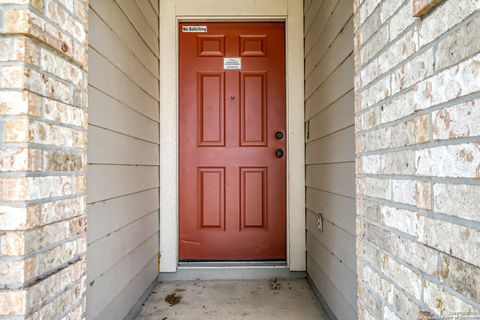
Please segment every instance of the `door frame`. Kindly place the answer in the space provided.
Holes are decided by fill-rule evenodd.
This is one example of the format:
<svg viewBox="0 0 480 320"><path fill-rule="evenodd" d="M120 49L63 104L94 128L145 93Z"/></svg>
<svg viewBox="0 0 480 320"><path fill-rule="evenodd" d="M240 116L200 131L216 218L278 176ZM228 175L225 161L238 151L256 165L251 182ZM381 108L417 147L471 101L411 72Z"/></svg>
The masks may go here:
<svg viewBox="0 0 480 320"><path fill-rule="evenodd" d="M254 0L232 1L204 0L160 0L160 151L160 238L159 272L176 272L178 264L179 234L179 99L179 43L178 26L180 22L199 21L237 22L262 21L284 21L286 28L286 111L287 127L286 132L287 146L286 150L287 164L286 180L287 264L290 271L306 271L305 189L304 102L304 60L303 37L303 0L270 0L258 1Z"/></svg>

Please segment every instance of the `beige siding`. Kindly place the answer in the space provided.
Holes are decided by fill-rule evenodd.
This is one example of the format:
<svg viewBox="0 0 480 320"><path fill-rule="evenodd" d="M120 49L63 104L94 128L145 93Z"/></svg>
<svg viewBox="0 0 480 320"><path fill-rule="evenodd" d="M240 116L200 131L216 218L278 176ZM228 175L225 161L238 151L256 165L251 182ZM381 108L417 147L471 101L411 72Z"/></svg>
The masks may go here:
<svg viewBox="0 0 480 320"><path fill-rule="evenodd" d="M89 15L89 109L88 184L88 214L87 319L123 319L157 275L159 184L159 131L158 6L154 0L91 0Z"/></svg>
<svg viewBox="0 0 480 320"><path fill-rule="evenodd" d="M353 63L353 9L351 0L305 0L305 110L307 124L306 157L307 271L314 284L331 310L338 319L356 319L356 311L355 201L355 164L354 102L353 85L354 70ZM317 226L318 214L323 215L323 232Z"/></svg>

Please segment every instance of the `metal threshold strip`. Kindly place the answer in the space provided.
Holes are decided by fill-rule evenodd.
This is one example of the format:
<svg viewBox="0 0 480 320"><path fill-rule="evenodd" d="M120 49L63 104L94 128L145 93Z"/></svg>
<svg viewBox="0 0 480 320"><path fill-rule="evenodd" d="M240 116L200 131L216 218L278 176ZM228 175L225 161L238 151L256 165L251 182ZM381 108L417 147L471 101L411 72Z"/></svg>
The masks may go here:
<svg viewBox="0 0 480 320"><path fill-rule="evenodd" d="M298 272L293 272L289 270L286 261L196 261L190 262L180 262L176 272L160 272L158 278L160 282L182 281L201 280L258 280L262 279L266 280L279 279L297 279L306 278L306 272L302 271Z"/></svg>
<svg viewBox="0 0 480 320"><path fill-rule="evenodd" d="M264 268L268 267L273 268L286 268L287 266L286 261L183 261L178 264L179 269L194 268Z"/></svg>

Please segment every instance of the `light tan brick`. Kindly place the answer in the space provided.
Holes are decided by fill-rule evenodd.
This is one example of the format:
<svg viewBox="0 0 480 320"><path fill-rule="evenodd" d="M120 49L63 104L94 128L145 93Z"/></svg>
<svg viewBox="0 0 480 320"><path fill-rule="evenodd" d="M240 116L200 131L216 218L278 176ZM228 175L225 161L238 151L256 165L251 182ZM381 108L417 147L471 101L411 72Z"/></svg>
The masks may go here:
<svg viewBox="0 0 480 320"><path fill-rule="evenodd" d="M373 201L365 200L360 200L359 198L357 206L357 214L362 216L367 219L371 221L380 222L382 221L382 216L380 211L380 207L379 203Z"/></svg>
<svg viewBox="0 0 480 320"><path fill-rule="evenodd" d="M72 129L60 126L49 124L43 122L37 121L33 121L30 126L30 141L35 143L49 145L53 145L61 147L75 147L75 138L77 131Z"/></svg>
<svg viewBox="0 0 480 320"><path fill-rule="evenodd" d="M28 33L29 27L28 18L29 20L30 12L26 9L19 9L15 10L7 10L3 11L3 22L1 32L8 33L17 33L21 34Z"/></svg>
<svg viewBox="0 0 480 320"><path fill-rule="evenodd" d="M441 257L438 272L436 272L437 277L445 284L456 291L478 303L480 300L480 267L466 263L460 260L444 254L441 255Z"/></svg>
<svg viewBox="0 0 480 320"><path fill-rule="evenodd" d="M448 222L444 221L429 219L424 217L420 217L417 226L417 233L418 241L425 244L430 247L435 248L440 251L454 256L465 261L475 265L480 265L480 231Z"/></svg>
<svg viewBox="0 0 480 320"><path fill-rule="evenodd" d="M87 121L86 117L86 113L84 110L64 104L54 100L47 99L45 102L45 119L57 122L62 124L66 124L81 127L86 129Z"/></svg>
<svg viewBox="0 0 480 320"><path fill-rule="evenodd" d="M27 187L27 179L22 177L16 178L4 178L0 179L0 200L8 202L9 201L22 201L27 200L27 196L28 192Z"/></svg>
<svg viewBox="0 0 480 320"><path fill-rule="evenodd" d="M10 172L13 171L28 171L32 172L41 171L41 150L35 149L19 148L0 149L0 171Z"/></svg>
<svg viewBox="0 0 480 320"><path fill-rule="evenodd" d="M472 306L467 304L448 292L432 282L426 280L424 287L424 299L426 304L437 313L440 315L446 315L452 312L473 312L478 311Z"/></svg>
<svg viewBox="0 0 480 320"><path fill-rule="evenodd" d="M385 174L408 175L411 175L415 173L415 151L411 150L405 150L407 151L402 151L383 154L381 156L382 168L382 172Z"/></svg>
<svg viewBox="0 0 480 320"><path fill-rule="evenodd" d="M39 319L58 319L58 317L64 314L72 307L72 305L81 298L82 289L80 284L77 285L69 289L56 298L51 302L46 305L37 312ZM80 311L79 317L69 319L82 319Z"/></svg>
<svg viewBox="0 0 480 320"><path fill-rule="evenodd" d="M74 177L74 194L80 195L78 194L86 194L87 188L87 183L86 176L78 176Z"/></svg>
<svg viewBox="0 0 480 320"><path fill-rule="evenodd" d="M381 24L380 16L380 12L381 11L377 10L371 14L359 28L358 30L358 34L359 44L363 44L380 28Z"/></svg>
<svg viewBox="0 0 480 320"><path fill-rule="evenodd" d="M413 180L400 180L392 180L392 199L393 201L407 204L411 205L415 205L416 185L417 182Z"/></svg>
<svg viewBox="0 0 480 320"><path fill-rule="evenodd" d="M19 119L9 119L4 121L3 126L3 138L4 142L20 143L24 143L29 141L29 120L25 118Z"/></svg>
<svg viewBox="0 0 480 320"><path fill-rule="evenodd" d="M361 149L358 151L374 151L390 147L391 143L391 127L387 127L376 130L368 132L362 135L362 138L357 140L357 148Z"/></svg>
<svg viewBox="0 0 480 320"><path fill-rule="evenodd" d="M402 5L403 1L393 0L385 0L381 2L380 12L381 22L383 23L390 18L401 5Z"/></svg>
<svg viewBox="0 0 480 320"><path fill-rule="evenodd" d="M365 223L364 228L364 234L365 239L381 248L382 249L388 252L392 252L393 249L392 232L369 223ZM377 264L380 265L380 263Z"/></svg>
<svg viewBox="0 0 480 320"><path fill-rule="evenodd" d="M39 96L29 92L25 91L21 92L15 91L0 91L0 113L4 115L27 115L40 116L40 110L41 100Z"/></svg>
<svg viewBox="0 0 480 320"><path fill-rule="evenodd" d="M82 157L84 154L72 152L46 151L44 153L43 159L44 171L61 171L63 172L68 171L83 171L86 167Z"/></svg>
<svg viewBox="0 0 480 320"><path fill-rule="evenodd" d="M412 295L418 300L421 298L422 284L422 280L421 276L404 265L399 263L393 259L385 255L383 259L383 263L381 266L381 270L391 279L398 285L404 289Z"/></svg>
<svg viewBox="0 0 480 320"><path fill-rule="evenodd" d="M459 0L455 1L445 1L444 5L433 11L431 15L422 20L420 27L420 46L424 46L432 41L470 15L476 10L480 9L480 5L478 1L464 0Z"/></svg>
<svg viewBox="0 0 480 320"><path fill-rule="evenodd" d="M409 91L404 94L398 96L391 100L390 100L381 106L381 123L386 123L400 119L414 113L414 96L412 91Z"/></svg>
<svg viewBox="0 0 480 320"><path fill-rule="evenodd" d="M416 151L416 174L424 176L449 177L480 178L480 143L472 143L470 144L466 144L443 146L425 149Z"/></svg>
<svg viewBox="0 0 480 320"><path fill-rule="evenodd" d="M400 290L394 287L393 290L392 299L388 302L395 308L393 308L396 312L396 314L403 317L403 319L417 319L417 315L419 310L417 303L412 299L408 297Z"/></svg>
<svg viewBox="0 0 480 320"><path fill-rule="evenodd" d="M395 93L399 91L407 88L424 79L433 74L434 68L434 62L433 49L430 49L420 55L409 61L405 63L398 69L393 73L392 80L392 93Z"/></svg>
<svg viewBox="0 0 480 320"><path fill-rule="evenodd" d="M436 54L436 68L441 70L459 62L480 52L480 18L476 18L455 32L439 42Z"/></svg>
<svg viewBox="0 0 480 320"><path fill-rule="evenodd" d="M71 14L56 3L54 1L48 0L45 11L46 17L50 19L65 32L69 33L77 40L81 43L86 43L86 32L84 26L79 22L73 18Z"/></svg>
<svg viewBox="0 0 480 320"><path fill-rule="evenodd" d="M70 90L68 86L61 82L45 75L31 68L23 66L6 66L0 67L0 71L2 74L2 78L0 78L0 86L3 88L14 89L18 89L22 90L26 89L39 94L67 103L71 102L70 94Z"/></svg>
<svg viewBox="0 0 480 320"><path fill-rule="evenodd" d="M51 50L41 49L41 66L42 70L55 75L77 86L81 85L83 81L83 73L81 69L73 64L67 61L50 51Z"/></svg>
<svg viewBox="0 0 480 320"><path fill-rule="evenodd" d="M365 293L365 304L372 313L375 318L380 318L382 315L382 302L377 296L373 295L370 291L366 290Z"/></svg>
<svg viewBox="0 0 480 320"><path fill-rule="evenodd" d="M77 244L75 240L60 245L38 256L38 271L40 275L50 271L71 260L77 255Z"/></svg>
<svg viewBox="0 0 480 320"><path fill-rule="evenodd" d="M26 298L26 294L25 290L5 290L0 292L0 316L13 316L17 315L20 316L25 314Z"/></svg>
<svg viewBox="0 0 480 320"><path fill-rule="evenodd" d="M380 108L372 108L361 114L361 127L359 127L363 130L367 130L376 126L381 123L380 122Z"/></svg>
<svg viewBox="0 0 480 320"><path fill-rule="evenodd" d="M0 252L5 256L19 256L24 255L26 251L25 248L25 232L4 232L0 237Z"/></svg>
<svg viewBox="0 0 480 320"><path fill-rule="evenodd" d="M77 254L85 254L87 251L87 241L86 237L82 237L84 238L79 238L77 241Z"/></svg>
<svg viewBox="0 0 480 320"><path fill-rule="evenodd" d="M375 174L380 173L381 165L381 159L380 155L371 155L369 156L363 156L361 159L361 169L363 173L370 174Z"/></svg>
<svg viewBox="0 0 480 320"><path fill-rule="evenodd" d="M365 266L365 282L369 284L369 285L378 295L382 297L387 301L393 301L393 286L388 282L383 279L377 272L370 268L371 267Z"/></svg>
<svg viewBox="0 0 480 320"><path fill-rule="evenodd" d="M390 139L391 140L390 147L401 147L410 145L414 144L415 140L414 133L414 121L405 121L390 127L391 134Z"/></svg>
<svg viewBox="0 0 480 320"><path fill-rule="evenodd" d="M0 283L5 285L16 286L21 286L24 282L32 279L37 276L37 261L36 257L23 260L0 260Z"/></svg>
<svg viewBox="0 0 480 320"><path fill-rule="evenodd" d="M389 309L389 308L385 306L383 309L383 319L386 320L400 320L400 318L396 316L394 312Z"/></svg>
<svg viewBox="0 0 480 320"><path fill-rule="evenodd" d="M28 182L28 199L32 200L63 196L70 195L72 190L72 181L71 177L67 176L49 176L45 177L31 177L27 178Z"/></svg>
<svg viewBox="0 0 480 320"><path fill-rule="evenodd" d="M400 236L393 236L392 239L393 245L393 249L392 253L399 258L419 269L428 274L433 274L437 268L438 264L439 255L438 251L431 249L424 245Z"/></svg>
<svg viewBox="0 0 480 320"><path fill-rule="evenodd" d="M25 230L37 226L40 222L40 206L36 205L24 207L0 206L0 230Z"/></svg>
<svg viewBox="0 0 480 320"><path fill-rule="evenodd" d="M85 150L87 146L87 135L85 131L75 131L74 134L74 146L77 148Z"/></svg>
<svg viewBox="0 0 480 320"><path fill-rule="evenodd" d="M368 18L381 2L381 0L364 0L362 4L359 8L360 23L362 23Z"/></svg>
<svg viewBox="0 0 480 320"><path fill-rule="evenodd" d="M361 179L361 187L360 194L370 196L368 197L373 197L387 199L391 199L391 195L392 189L391 180L387 179L382 179L365 177Z"/></svg>
<svg viewBox="0 0 480 320"><path fill-rule="evenodd" d="M430 123L430 117L427 113L427 115L418 116L414 118L414 127L415 143L418 144L422 144L430 141L431 126Z"/></svg>
<svg viewBox="0 0 480 320"><path fill-rule="evenodd" d="M361 103L362 109L368 108L378 102L383 100L390 95L391 91L390 84L390 76L388 76L383 78L371 86L364 90L361 94Z"/></svg>
<svg viewBox="0 0 480 320"><path fill-rule="evenodd" d="M379 69L380 73L384 73L390 70L398 65L404 61L418 50L418 33L416 28L413 28L398 40L392 43L392 45L382 53L380 55L378 59ZM399 3L399 0L394 2Z"/></svg>
<svg viewBox="0 0 480 320"><path fill-rule="evenodd" d="M73 235L77 235L83 233L87 231L87 218L86 216L82 216L72 219L70 222L70 233Z"/></svg>
<svg viewBox="0 0 480 320"><path fill-rule="evenodd" d="M0 40L0 61L23 61L24 57L25 49L25 42L23 38L19 37L2 37Z"/></svg>
<svg viewBox="0 0 480 320"><path fill-rule="evenodd" d="M27 296L28 296L27 305L27 310L29 311L33 308L47 301L59 293L65 290L65 287L78 281L80 281L84 273L85 267L85 262L82 260L75 263L44 279L28 289Z"/></svg>
<svg viewBox="0 0 480 320"><path fill-rule="evenodd" d="M437 140L450 139L480 135L480 99L476 99L447 108L436 111L432 113L433 123L433 139Z"/></svg>
<svg viewBox="0 0 480 320"><path fill-rule="evenodd" d="M389 40L389 35L387 26L384 26L379 30L370 38L368 42L366 42L360 50L360 60L362 64L367 62L381 51L387 44Z"/></svg>
<svg viewBox="0 0 480 320"><path fill-rule="evenodd" d="M402 232L412 235L416 235L417 223L417 213L412 211L394 208L392 207L382 206L381 211L384 225L389 227L394 228Z"/></svg>
<svg viewBox="0 0 480 320"><path fill-rule="evenodd" d="M415 191L415 204L419 209L428 210L432 210L432 186L430 181L426 181L424 180L422 181L418 181L416 182Z"/></svg>
<svg viewBox="0 0 480 320"><path fill-rule="evenodd" d="M480 186L476 185L452 184L435 184L433 189L435 198L434 205L434 209L435 211L469 220L480 222Z"/></svg>
<svg viewBox="0 0 480 320"><path fill-rule="evenodd" d="M425 109L438 104L446 102L453 99L461 97L480 90L480 81L477 81L480 77L480 54L429 78L423 81L414 87L414 101L416 110Z"/></svg>
<svg viewBox="0 0 480 320"><path fill-rule="evenodd" d="M43 204L41 209L42 215L42 224L48 224L59 221L68 219L85 214L86 210L86 197L81 197L77 198L50 202Z"/></svg>
<svg viewBox="0 0 480 320"><path fill-rule="evenodd" d="M405 3L401 9L393 16L389 23L390 34L390 38L393 39L395 38L407 29L411 25L416 22L413 16L412 0L407 1L403 3Z"/></svg>

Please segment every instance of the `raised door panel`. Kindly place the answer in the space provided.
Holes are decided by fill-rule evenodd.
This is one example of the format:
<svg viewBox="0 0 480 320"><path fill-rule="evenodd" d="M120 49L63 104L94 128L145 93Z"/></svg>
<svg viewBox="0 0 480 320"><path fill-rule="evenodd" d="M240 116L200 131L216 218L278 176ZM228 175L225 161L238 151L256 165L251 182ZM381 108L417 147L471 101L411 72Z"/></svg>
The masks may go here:
<svg viewBox="0 0 480 320"><path fill-rule="evenodd" d="M266 229L267 213L267 197L268 193L267 174L267 167L261 168L240 168L240 197L241 229L260 228Z"/></svg>
<svg viewBox="0 0 480 320"><path fill-rule="evenodd" d="M198 75L198 137L198 146L225 146L225 120L224 87L224 72L200 72Z"/></svg>
<svg viewBox="0 0 480 320"><path fill-rule="evenodd" d="M267 72L241 72L241 97L240 134L241 146L267 146L267 96L266 92L267 84Z"/></svg>
<svg viewBox="0 0 480 320"><path fill-rule="evenodd" d="M199 227L201 228L220 229L225 230L225 168L198 168L198 191L199 201L198 205L199 211Z"/></svg>
<svg viewBox="0 0 480 320"><path fill-rule="evenodd" d="M198 56L203 57L223 57L225 54L225 35L202 35L197 37Z"/></svg>

